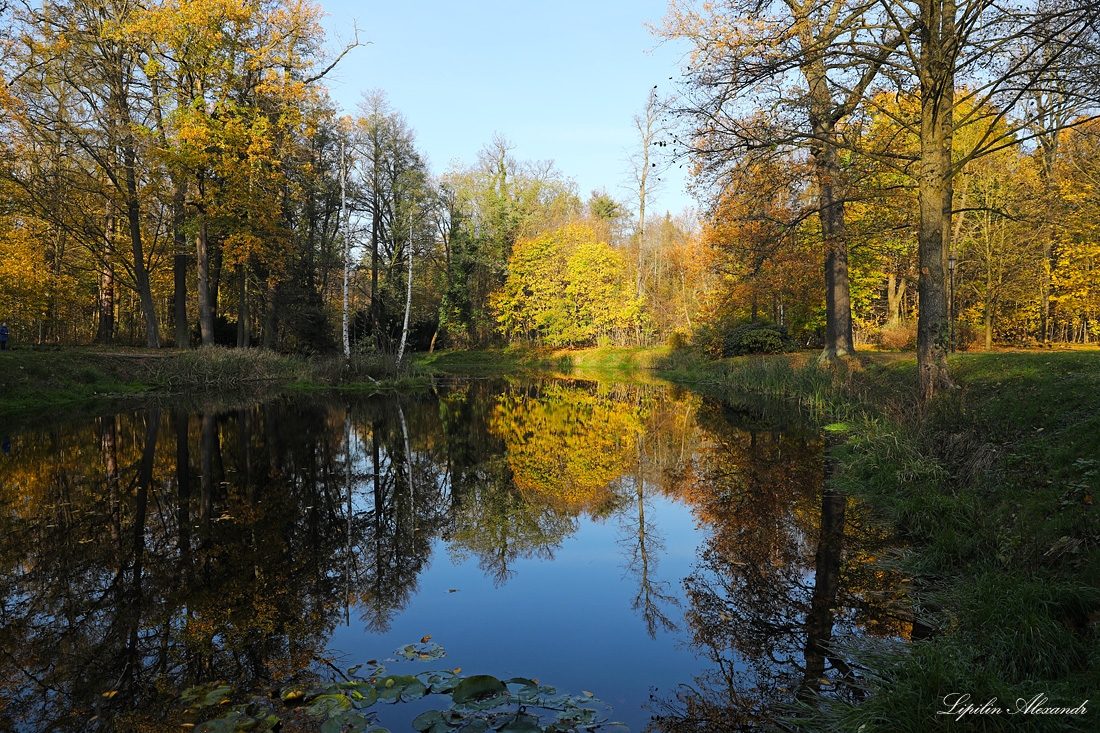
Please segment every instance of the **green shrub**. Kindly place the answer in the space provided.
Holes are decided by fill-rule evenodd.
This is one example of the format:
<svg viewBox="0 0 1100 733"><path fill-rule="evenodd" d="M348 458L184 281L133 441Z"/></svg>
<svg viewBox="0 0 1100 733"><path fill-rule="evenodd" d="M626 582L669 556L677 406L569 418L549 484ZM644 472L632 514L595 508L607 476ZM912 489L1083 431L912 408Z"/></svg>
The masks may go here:
<svg viewBox="0 0 1100 733"><path fill-rule="evenodd" d="M775 354L796 350L796 345L784 326L753 322L734 327L724 337L722 341L722 355L728 357L752 354Z"/></svg>

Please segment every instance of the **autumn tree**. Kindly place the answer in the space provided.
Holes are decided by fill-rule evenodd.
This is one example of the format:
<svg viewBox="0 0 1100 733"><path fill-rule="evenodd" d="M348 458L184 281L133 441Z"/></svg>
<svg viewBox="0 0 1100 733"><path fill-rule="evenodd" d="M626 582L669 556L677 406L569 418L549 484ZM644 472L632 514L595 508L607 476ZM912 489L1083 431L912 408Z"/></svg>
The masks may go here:
<svg viewBox="0 0 1100 733"><path fill-rule="evenodd" d="M34 8L27 6L18 17L24 29L17 63L24 70L11 81L21 102L17 138L27 153L53 162L51 176L35 160L11 172L37 215L50 223L59 237L62 232L82 243L97 261L101 276L100 299L101 340L110 339L113 286L120 271L128 276L117 281L132 288L141 301L147 347L159 347L159 329L153 299L150 271L156 256L147 244L154 209L148 187L155 182L155 162L139 130L154 123L142 86L148 49L127 31L140 9L126 0L95 5L77 1ZM89 197L71 208L48 191L60 182L63 168L70 184ZM124 232L128 243L126 259L115 248L115 236Z"/></svg>
<svg viewBox="0 0 1100 733"><path fill-rule="evenodd" d="M838 0L822 4L812 0L786 0L781 3L736 0L716 5L675 2L663 28L665 37L686 39L692 44L688 97L678 111L692 128L686 150L696 162L697 177L708 182L720 182L740 160L769 158L780 148L795 146L810 153L817 196L812 206L819 219L824 259L826 330L823 360L854 352L848 273L848 251L845 230L846 183L840 154L846 144L843 122L858 108L882 67L905 36L897 31L879 29L863 21L867 3ZM802 85L792 87L782 80L790 73L798 73Z"/></svg>
<svg viewBox="0 0 1100 733"><path fill-rule="evenodd" d="M513 153L514 146L499 133L480 151L475 165L454 168L442 177L448 203L439 211L446 217L438 226L445 234L447 284L439 316L446 332L458 343L476 344L492 338L497 332L495 319L489 304L490 297L504 284L513 247L521 237L533 237L558 227L579 215L581 206L574 184L549 161L525 161L517 159Z"/></svg>
<svg viewBox="0 0 1100 733"><path fill-rule="evenodd" d="M248 320L248 268L253 264L267 279L267 312L272 316L277 283L286 279L290 220L298 199L289 174L290 162L303 153L297 145L316 129L316 121L326 113L316 84L332 66L321 68L319 10L280 2L242 4L233 0L210 0L182 3L171 0L146 9L134 31L145 37L151 50L147 71L159 94L156 104L168 133L162 137L162 154L167 166L186 182L187 204L197 263L197 297L202 343L212 344L222 264L238 271L240 319ZM273 346L270 326L264 342ZM238 341L249 341L245 331Z"/></svg>
<svg viewBox="0 0 1100 733"><path fill-rule="evenodd" d="M508 275L503 287L491 300L501 332L512 338L533 339L553 346L586 345L608 340L622 340L639 326L642 315L640 303L627 286L627 274L623 255L599 240L591 228L578 224L571 224L537 237L522 239L516 244L509 262Z"/></svg>
<svg viewBox="0 0 1100 733"><path fill-rule="evenodd" d="M919 89L920 116L896 120L920 139L918 187L919 212L918 247L919 254L918 381L922 401L953 383L946 361L948 329L946 299L947 263L951 245L955 177L969 162L1021 142L1040 117L1052 122L1043 105L1026 104L1037 90L1053 90L1060 79L1093 79L1092 85L1068 84L1058 88L1084 106L1094 105L1098 58L1095 52L1098 30L1093 5L1071 1L1006 7L986 0L920 0L916 2L882 1L879 17L906 38L891 66L891 82L900 93ZM954 154L954 135L966 126L975 134L975 143L961 156Z"/></svg>

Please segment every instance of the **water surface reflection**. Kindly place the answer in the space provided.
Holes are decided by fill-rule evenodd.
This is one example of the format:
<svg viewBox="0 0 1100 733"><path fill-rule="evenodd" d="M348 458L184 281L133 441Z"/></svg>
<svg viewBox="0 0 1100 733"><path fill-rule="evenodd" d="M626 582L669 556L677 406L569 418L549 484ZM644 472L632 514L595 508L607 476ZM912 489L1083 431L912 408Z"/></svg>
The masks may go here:
<svg viewBox="0 0 1100 733"><path fill-rule="evenodd" d="M762 720L792 691L836 687L851 672L831 649L835 633L904 636L905 624L888 611L898 598L896 578L873 568L870 561L891 540L866 522L863 509L822 488L825 466L821 439L811 432L664 386L549 380L517 382L459 381L413 397L275 399L249 406L208 405L204 410L155 408L13 435L10 454L0 457L0 730L179 729L174 692L203 680L226 679L256 687L386 654L430 632L448 648L447 665L496 674L528 674L571 689L595 689L635 731L650 723L668 731L693 726L716 730Z"/></svg>

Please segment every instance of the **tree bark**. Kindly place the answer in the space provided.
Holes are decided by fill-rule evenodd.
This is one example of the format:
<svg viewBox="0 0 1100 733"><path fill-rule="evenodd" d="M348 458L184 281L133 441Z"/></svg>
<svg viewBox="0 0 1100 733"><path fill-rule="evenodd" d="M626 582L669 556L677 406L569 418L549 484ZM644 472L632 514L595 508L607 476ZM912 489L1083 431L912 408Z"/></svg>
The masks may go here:
<svg viewBox="0 0 1100 733"><path fill-rule="evenodd" d="M921 30L920 70L921 93L921 164L918 184L920 217L918 236L918 252L920 272L918 287L919 308L917 341L918 387L920 401L927 402L940 390L954 386L947 363L948 322L945 281L948 250L950 246L953 193L951 170L954 79L955 6L953 0L921 0Z"/></svg>
<svg viewBox="0 0 1100 733"><path fill-rule="evenodd" d="M237 329L237 348L247 348L251 345L250 314L248 301L247 272L247 265L242 262L239 266L238 320Z"/></svg>
<svg viewBox="0 0 1100 733"><path fill-rule="evenodd" d="M112 254L117 225L113 202L108 198L106 204L104 251L100 274L98 310L99 314L96 339L97 343L106 345L112 343L114 330L114 309L115 305L114 280L114 273L112 265Z"/></svg>
<svg viewBox="0 0 1100 733"><path fill-rule="evenodd" d="M407 297L401 337L397 357L397 365L400 366L406 344L409 327L409 321L411 309L413 273L413 253L410 241L408 256L407 293Z"/></svg>
<svg viewBox="0 0 1100 733"><path fill-rule="evenodd" d="M821 360L830 360L849 355L855 352L851 310L848 259L848 248L845 240L844 199L840 191L840 168L835 140L836 134L832 124L819 126L818 134L824 141L815 152L815 165L818 179L820 216L825 256L824 268L826 306L826 338Z"/></svg>
<svg viewBox="0 0 1100 733"><path fill-rule="evenodd" d="M277 287L275 283L269 279L265 301L265 321L263 331L263 349L274 350L278 348L278 340Z"/></svg>
<svg viewBox="0 0 1100 733"><path fill-rule="evenodd" d="M177 253L174 257L173 265L174 273L174 319L176 344L179 349L186 349L189 345L189 339L186 307L187 297L187 255Z"/></svg>
<svg viewBox="0 0 1100 733"><path fill-rule="evenodd" d="M122 155L126 217L129 227L135 284L140 300L142 313L146 328L146 347L159 348L160 344L158 324L152 296L150 279L145 260L141 226L141 213L137 179L137 145L132 127L129 103L121 58L112 78L114 104Z"/></svg>
<svg viewBox="0 0 1100 733"><path fill-rule="evenodd" d="M213 319L213 310L211 301L210 278L210 261L204 212L199 210L199 221L195 236L195 243L197 266L197 296L201 342L203 346L214 346ZM205 194L205 187L204 182L200 176L198 183L198 194L200 201Z"/></svg>

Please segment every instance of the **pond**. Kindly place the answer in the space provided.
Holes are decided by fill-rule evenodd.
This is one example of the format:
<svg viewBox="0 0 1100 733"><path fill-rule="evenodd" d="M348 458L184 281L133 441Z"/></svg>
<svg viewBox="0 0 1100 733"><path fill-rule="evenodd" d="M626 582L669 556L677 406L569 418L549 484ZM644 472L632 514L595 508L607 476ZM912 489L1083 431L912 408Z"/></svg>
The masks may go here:
<svg viewBox="0 0 1100 733"><path fill-rule="evenodd" d="M255 403L158 404L88 420L54 423L4 437L0 477L0 730L172 730L207 713L185 713L178 692L195 685L228 680L235 695L264 694L295 681L344 680L355 666L405 675L460 668L461 674L527 678L605 703L598 714L635 730L726 730L762 723L791 700L818 692L844 697L859 695L859 672L833 650L837 640L906 638L910 631L900 577L874 563L897 544L860 503L823 488L827 467L822 436L795 420L656 384L557 379L443 381L419 395L356 397L279 397ZM420 702L365 710L392 731L411 730L411 719L432 705ZM396 652L411 643L429 659L408 660ZM308 730L311 719L296 717L283 730Z"/></svg>

